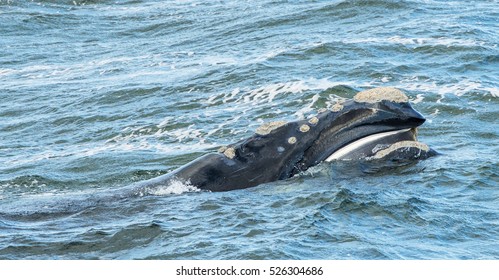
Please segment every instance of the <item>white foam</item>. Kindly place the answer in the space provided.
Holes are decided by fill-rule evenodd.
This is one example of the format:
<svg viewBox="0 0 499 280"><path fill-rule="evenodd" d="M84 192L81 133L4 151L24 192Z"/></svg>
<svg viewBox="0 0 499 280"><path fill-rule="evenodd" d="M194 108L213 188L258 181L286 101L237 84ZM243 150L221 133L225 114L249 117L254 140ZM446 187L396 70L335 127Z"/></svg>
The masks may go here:
<svg viewBox="0 0 499 280"><path fill-rule="evenodd" d="M239 64L237 59L233 57L229 56L215 55L210 55L208 56L200 57L199 59L191 61L186 62L190 64L193 63L200 65L208 65L212 66L221 65L235 65Z"/></svg>
<svg viewBox="0 0 499 280"><path fill-rule="evenodd" d="M58 65L32 65L19 69L12 69L6 68L0 69L0 76L7 76L18 75L29 80L44 79L52 77L59 77L70 72L71 68ZM17 84L18 82L16 78Z"/></svg>
<svg viewBox="0 0 499 280"><path fill-rule="evenodd" d="M419 81L416 77L412 77L401 81L401 85L400 88L403 88L409 91L419 91L431 93L436 93L442 97L436 102L441 102L442 98L443 100L447 94L452 94L458 96L462 96L471 92L482 92L486 95L489 94L493 97L499 97L499 89L486 86L483 86L480 81L475 81L467 79L464 79L456 83L440 85L435 81L429 79L424 81Z"/></svg>
<svg viewBox="0 0 499 280"><path fill-rule="evenodd" d="M172 155L176 155L195 152L200 152L215 148L219 145L215 143L206 143L203 137L196 142L185 144L165 144L158 142L153 138L144 138L131 140L129 139L121 139L116 142L107 142L98 144L76 145L70 145L63 147L58 146L52 149L48 147L42 152L38 152L31 151L29 156L24 155L22 156L11 157L2 164L4 164L13 166L53 159L69 157L88 157L110 152L137 151L152 151L158 153Z"/></svg>
<svg viewBox="0 0 499 280"><path fill-rule="evenodd" d="M132 79L145 77L158 76L162 78L166 75L170 75L173 70L168 70L164 67L160 67L164 64L164 58L153 55L144 55L140 56L120 56L102 59L103 58L72 63L45 64L39 65L29 65L18 69L0 68L0 77L13 78L9 79L5 79L6 86L13 88L31 86L45 86L55 84L72 82L91 79L94 83L101 79L102 83L106 85L115 80L116 84L123 82L128 82ZM143 70L128 74L114 75L113 72L117 70L128 69L130 64L142 64L149 61L153 67L144 67Z"/></svg>
<svg viewBox="0 0 499 280"><path fill-rule="evenodd" d="M223 103L227 103L229 101L234 99L236 95L237 96L240 92L240 89L239 88L235 88L230 94L223 99Z"/></svg>
<svg viewBox="0 0 499 280"><path fill-rule="evenodd" d="M256 63L266 61L288 51L288 49L282 48L275 48L277 49L273 49L266 53L259 55L254 59L253 59L252 63Z"/></svg>
<svg viewBox="0 0 499 280"><path fill-rule="evenodd" d="M275 100L283 95L301 94L308 91L315 90L325 90L334 86L355 84L352 82L333 82L326 78L320 79L309 78L307 79L278 83L272 83L256 88L243 88L237 87L230 91L223 93L211 95L202 102L207 105L211 105L217 104L216 106L208 106L203 112L203 117L217 117L221 115L229 115L234 116L222 122L215 128L211 128L207 134L200 133L204 137L212 135L220 130L229 128L233 134L255 130L251 125L270 121L267 119L256 118L256 122L251 122L249 126L242 126L237 121L242 118L251 119L254 111L259 109L263 109L278 114L282 111L280 102ZM320 99L320 94L316 94L311 97L302 99L303 97L290 98L286 97L287 100L295 99L299 99L305 105L294 114L299 118L304 119L308 113L314 110L314 105ZM219 105L220 100L223 104L230 103L231 106ZM182 135L176 135L177 138L182 138Z"/></svg>
<svg viewBox="0 0 499 280"><path fill-rule="evenodd" d="M491 96L495 97L499 97L499 88L493 88L487 87L483 87L482 89L489 92L491 95Z"/></svg>
<svg viewBox="0 0 499 280"><path fill-rule="evenodd" d="M422 94L417 94L416 98L410 101L411 103L416 104L417 104L423 101L424 99L424 95Z"/></svg>
<svg viewBox="0 0 499 280"><path fill-rule="evenodd" d="M16 72L17 71L13 69L1 68L0 69L0 76L5 76L10 75Z"/></svg>
<svg viewBox="0 0 499 280"><path fill-rule="evenodd" d="M206 133L204 129L196 128L196 124L192 124L186 127L171 129L166 128L167 125L173 123L174 117L165 117L157 126L145 125L147 126L128 127L124 128L121 133L106 141L106 144L129 143L136 146L136 143L143 141L151 143L160 138L169 138L171 142L175 142L179 143L196 141L204 144ZM141 145L146 148L152 146L146 143Z"/></svg>
<svg viewBox="0 0 499 280"><path fill-rule="evenodd" d="M196 65L203 66L215 67L224 66L244 66L264 62L283 53L289 50L288 49L280 48L276 49L273 49L265 53L261 53L251 54L243 56L238 56L226 54L220 55L197 55L193 52L188 52L186 53L189 58L190 59L179 62L179 66L184 68L189 67Z"/></svg>
<svg viewBox="0 0 499 280"><path fill-rule="evenodd" d="M163 128L169 124L174 118L172 117L167 117L163 119L157 126L159 128Z"/></svg>
<svg viewBox="0 0 499 280"><path fill-rule="evenodd" d="M87 64L90 65L102 66L112 64L118 64L116 63L123 64L127 64L135 60L146 60L151 58L151 56L149 55L140 55L142 56L131 57L127 56L107 57L104 59L97 59L89 61Z"/></svg>
<svg viewBox="0 0 499 280"><path fill-rule="evenodd" d="M325 90L332 87L340 85L352 85L354 82L333 82L326 78L318 79L310 78L310 79L270 84L254 89L243 89L237 88L225 97L224 102L232 100L237 96L239 96L235 102L249 103L256 104L273 102L278 95L285 94L295 94L313 90Z"/></svg>
<svg viewBox="0 0 499 280"><path fill-rule="evenodd" d="M168 183L168 185L155 187L153 188L146 188L145 191L146 194L160 196L175 194L180 194L188 192L197 192L202 191L196 187L192 185L191 185L189 181L185 182L183 182L179 180L173 180Z"/></svg>
<svg viewBox="0 0 499 280"><path fill-rule="evenodd" d="M483 46L488 44L484 41L480 41L469 39L463 39L444 37L438 37L434 38L430 37L415 37L413 38L409 37L393 36L391 37L381 37L373 38L375 37L359 39L344 40L341 42L350 44L367 43L394 43L409 46L413 45L418 46L437 46L439 45L448 47L453 46L465 46L469 47L476 46Z"/></svg>
<svg viewBox="0 0 499 280"><path fill-rule="evenodd" d="M315 94L309 100L308 104L302 108L297 111L294 115L297 116L298 119L304 119L306 118L305 115L306 114L314 110L313 107L313 106L320 96L319 94Z"/></svg>
<svg viewBox="0 0 499 280"><path fill-rule="evenodd" d="M14 189L18 190L22 188L25 189L29 189L31 190L37 188L43 188L47 186L45 183L39 184L39 181L35 179L33 179L29 182L24 182L20 184L15 183L15 184L10 183L8 182L1 184L0 185L0 191L2 191L8 189Z"/></svg>

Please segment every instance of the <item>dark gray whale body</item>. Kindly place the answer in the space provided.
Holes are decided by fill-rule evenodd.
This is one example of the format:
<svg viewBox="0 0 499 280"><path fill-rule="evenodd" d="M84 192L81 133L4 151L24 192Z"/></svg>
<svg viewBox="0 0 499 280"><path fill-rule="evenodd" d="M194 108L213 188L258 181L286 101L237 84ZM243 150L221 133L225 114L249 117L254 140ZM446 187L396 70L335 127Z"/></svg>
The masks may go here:
<svg viewBox="0 0 499 280"><path fill-rule="evenodd" d="M424 159L435 154L428 146L416 141L416 128L425 122L424 117L412 108L406 95L399 90L392 88L378 88L357 93L353 99L334 106L328 110L322 110L316 116L309 119L290 122L273 122L265 124L258 128L255 134L244 140L220 149L218 153L209 153L185 165L170 173L140 183L140 187L149 188L168 185L175 179L204 190L223 191L252 187L264 183L288 178L324 161L364 159L378 159L389 160Z"/></svg>

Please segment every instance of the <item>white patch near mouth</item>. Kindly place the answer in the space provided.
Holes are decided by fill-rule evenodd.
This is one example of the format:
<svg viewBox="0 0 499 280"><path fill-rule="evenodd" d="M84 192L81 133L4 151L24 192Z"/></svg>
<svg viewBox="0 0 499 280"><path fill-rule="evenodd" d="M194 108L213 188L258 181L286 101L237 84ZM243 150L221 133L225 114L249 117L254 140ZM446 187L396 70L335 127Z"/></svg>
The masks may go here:
<svg viewBox="0 0 499 280"><path fill-rule="evenodd" d="M373 159L379 159L383 158L392 152L404 148L414 148L427 152L431 149L425 144L420 142L414 141L401 141L391 145L387 148L379 151L373 157Z"/></svg>
<svg viewBox="0 0 499 280"><path fill-rule="evenodd" d="M336 151L328 157L325 161L329 162L340 159L349 153L358 149L367 144L377 141L382 138L390 136L395 134L402 133L409 131L412 128L407 129L398 130L374 134L365 137L355 141L343 147Z"/></svg>

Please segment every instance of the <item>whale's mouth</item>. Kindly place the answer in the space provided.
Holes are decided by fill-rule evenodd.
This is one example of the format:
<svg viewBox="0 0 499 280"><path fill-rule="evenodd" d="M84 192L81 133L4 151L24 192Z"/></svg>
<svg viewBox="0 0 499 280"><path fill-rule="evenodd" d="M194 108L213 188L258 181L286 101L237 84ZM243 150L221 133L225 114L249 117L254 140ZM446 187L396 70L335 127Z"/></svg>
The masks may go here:
<svg viewBox="0 0 499 280"><path fill-rule="evenodd" d="M411 149L415 151L419 150L428 151L427 146L417 141L417 128L408 128L404 129L390 131L372 134L356 140L346 145L335 151L325 159L326 162L330 162L336 160L374 159L381 158L392 152Z"/></svg>

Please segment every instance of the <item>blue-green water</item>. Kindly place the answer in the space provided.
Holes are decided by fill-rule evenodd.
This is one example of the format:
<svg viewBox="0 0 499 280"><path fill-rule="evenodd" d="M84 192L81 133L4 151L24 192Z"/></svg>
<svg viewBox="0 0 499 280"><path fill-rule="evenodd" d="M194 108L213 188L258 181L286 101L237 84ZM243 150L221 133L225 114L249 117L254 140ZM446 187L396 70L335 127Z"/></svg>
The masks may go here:
<svg viewBox="0 0 499 280"><path fill-rule="evenodd" d="M5 259L456 259L499 259L499 125L499 1L267 1L155 1L151 0L111 1L54 0L46 1L0 0L0 258ZM323 164L313 171L288 180L225 193L196 192L181 186L168 186L156 193L114 201L101 200L102 193L163 174L207 152L247 137L264 121L301 119L334 102L354 96L355 91L380 86L391 86L406 90L416 109L428 118L419 131L419 139L443 154L408 167L363 174L356 165Z"/></svg>

